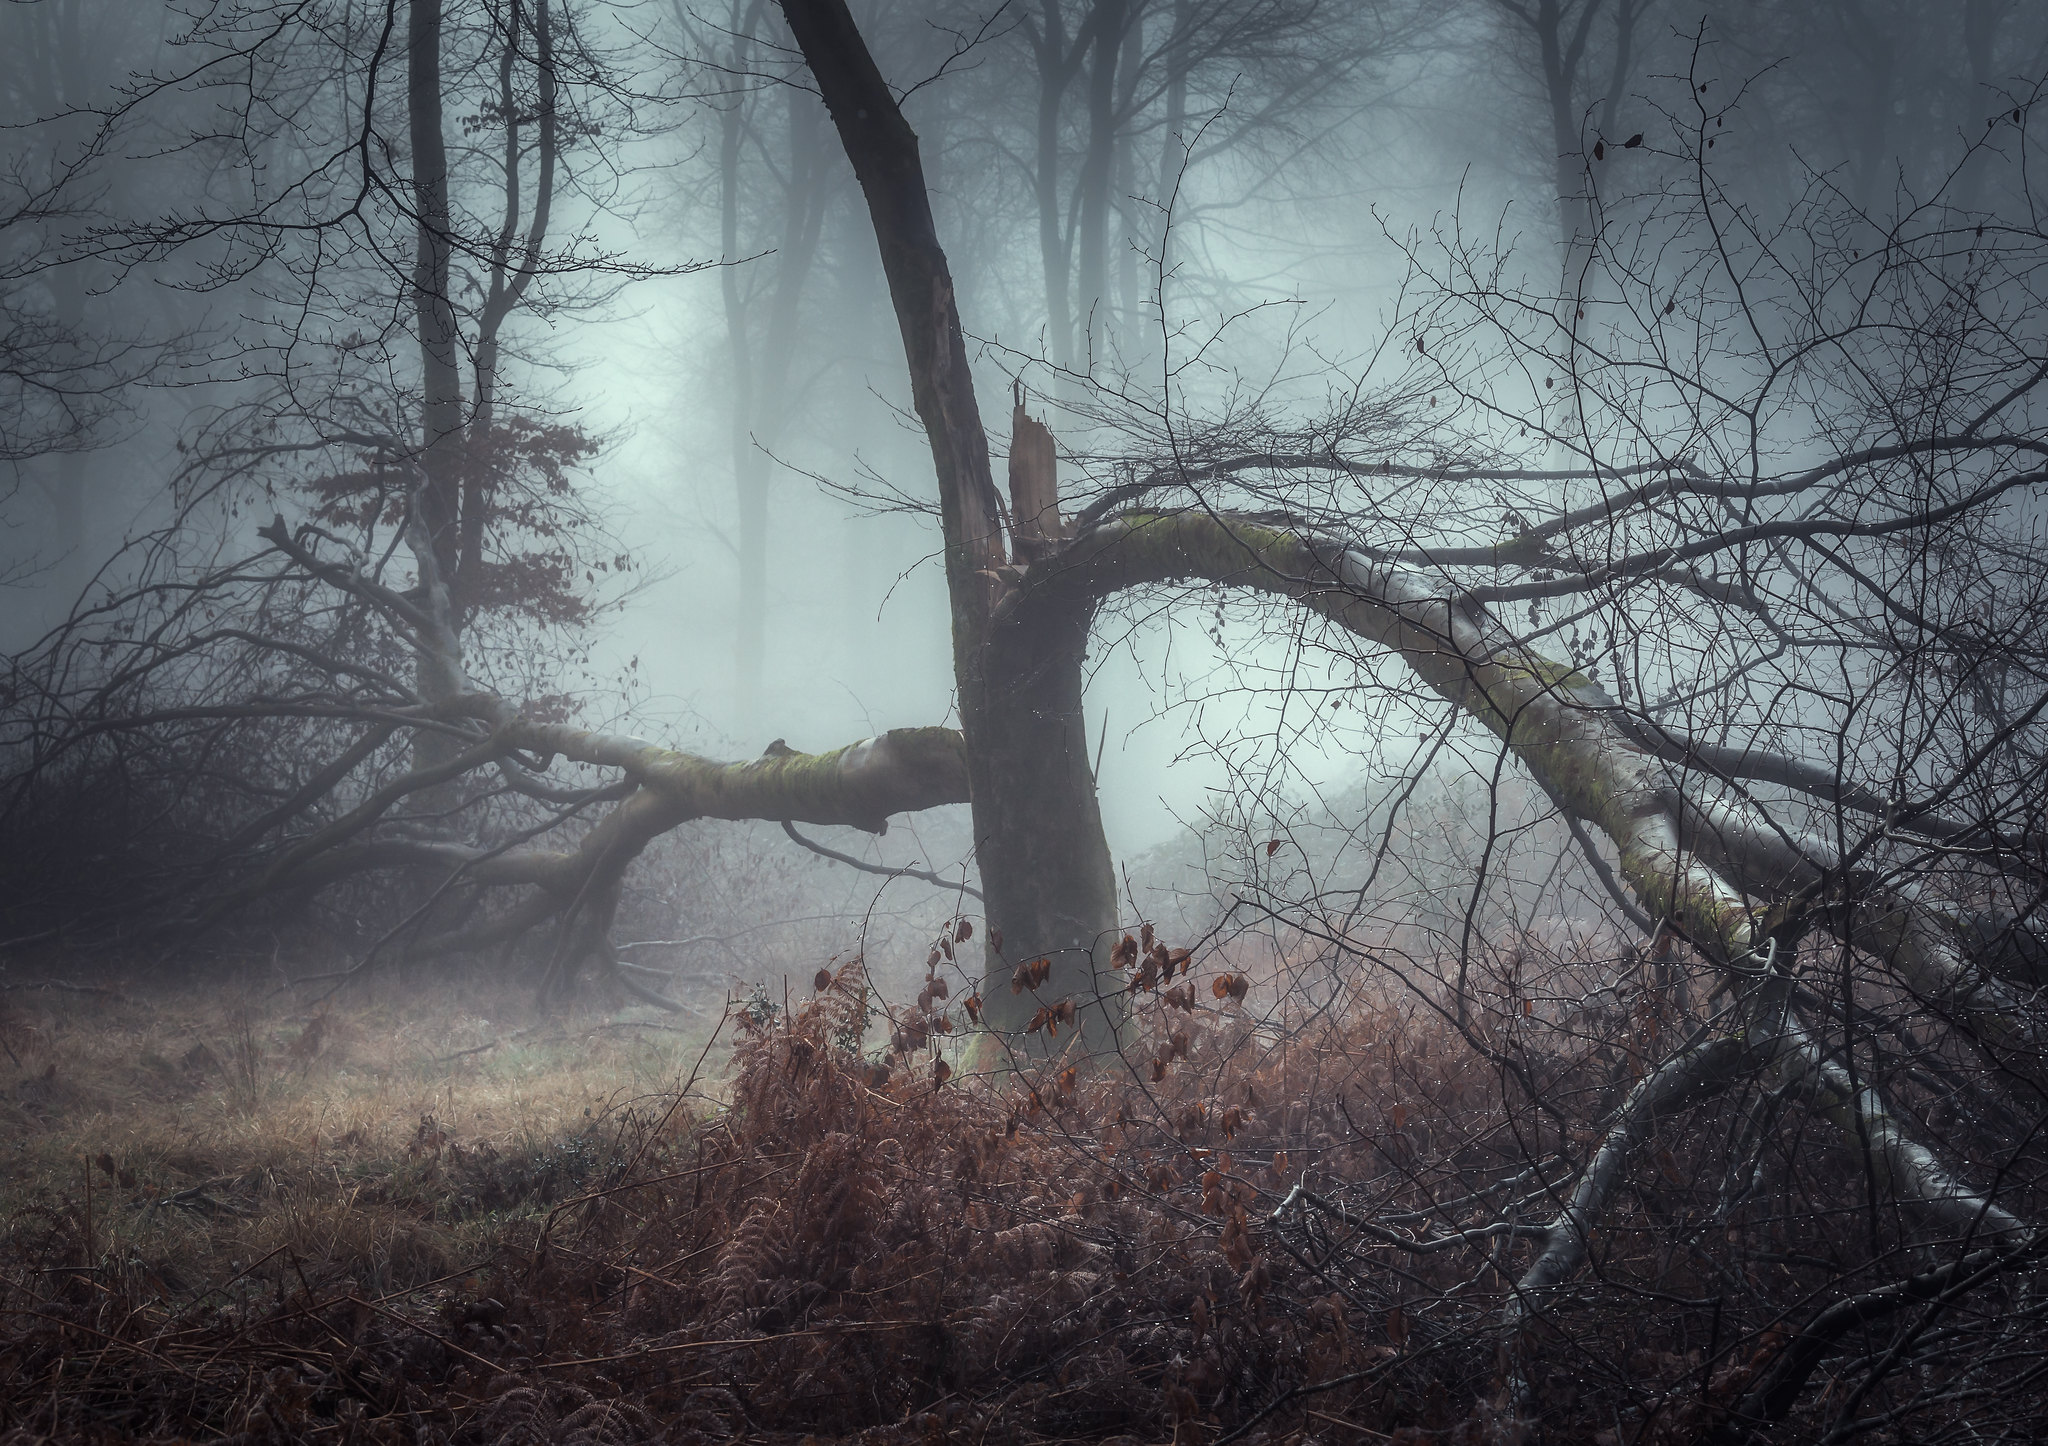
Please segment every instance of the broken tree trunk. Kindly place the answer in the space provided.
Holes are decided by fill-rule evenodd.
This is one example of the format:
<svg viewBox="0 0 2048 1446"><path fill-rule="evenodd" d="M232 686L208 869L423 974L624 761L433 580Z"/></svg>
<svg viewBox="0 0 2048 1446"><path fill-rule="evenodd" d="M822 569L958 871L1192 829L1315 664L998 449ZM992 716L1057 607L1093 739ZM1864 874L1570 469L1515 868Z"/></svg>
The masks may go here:
<svg viewBox="0 0 2048 1446"><path fill-rule="evenodd" d="M842 0L782 0L785 16L815 78L866 198L903 341L915 406L931 444L944 534L960 718L971 785L976 846L986 897L986 1018L998 1031L1017 1031L1036 1007L1031 994L1012 995L1007 981L1015 964L1043 956L1053 963L1039 994L1083 1004L1083 1035L1103 1050L1121 1017L1123 996L1108 959L1117 930L1115 881L1086 749L1082 671L1093 600L1039 609L1024 625L993 629L994 612L1017 584L1002 533L1002 515L948 266L933 223L917 142ZM1041 526L1057 512L1050 466L1030 472L1025 486ZM1026 452L1049 459L1050 437Z"/></svg>

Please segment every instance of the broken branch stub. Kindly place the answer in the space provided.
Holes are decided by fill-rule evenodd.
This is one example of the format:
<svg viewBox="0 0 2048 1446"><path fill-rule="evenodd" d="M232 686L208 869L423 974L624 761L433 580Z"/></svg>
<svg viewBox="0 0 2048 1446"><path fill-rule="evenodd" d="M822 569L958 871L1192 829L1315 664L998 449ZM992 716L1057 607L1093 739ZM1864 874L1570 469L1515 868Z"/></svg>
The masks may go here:
<svg viewBox="0 0 2048 1446"><path fill-rule="evenodd" d="M1059 510L1056 449L1050 429L1027 414L1021 398L1014 407L1008 482L1016 547L1020 560L1028 562L1046 554L1065 534Z"/></svg>

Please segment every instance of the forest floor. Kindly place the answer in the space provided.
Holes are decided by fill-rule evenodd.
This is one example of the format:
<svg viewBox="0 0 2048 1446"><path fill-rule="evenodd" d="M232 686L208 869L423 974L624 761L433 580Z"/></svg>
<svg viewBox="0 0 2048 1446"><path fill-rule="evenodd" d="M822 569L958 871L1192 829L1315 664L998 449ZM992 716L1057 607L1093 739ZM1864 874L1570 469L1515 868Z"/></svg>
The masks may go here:
<svg viewBox="0 0 2048 1446"><path fill-rule="evenodd" d="M469 984L382 991L384 999L309 1008L270 991L71 984L0 993L0 1043L15 1077L0 1098L0 1214L19 1238L37 1219L82 1231L78 1248L102 1267L116 1264L165 1300L235 1278L271 1278L278 1261L348 1281L361 1293L412 1291L490 1259L515 1223L573 1193L602 1168L620 1121L671 1102L691 1059L702 1059L717 1016L679 1025L646 1009L591 1018L538 1016L524 993Z"/></svg>
<svg viewBox="0 0 2048 1446"><path fill-rule="evenodd" d="M0 1446L49 1440L711 1445L723 1442L1016 1446L1069 1441L1287 1446L1525 1440L1526 1427L1505 1409L1499 1322L1516 1245L1406 1253L1314 1231L1284 1203L1302 1179L1413 1234L1500 1209L1472 1182L1565 1170L1543 1120L1504 1101L1509 1080L1425 1011L1362 997L1280 1026L1252 1019L1219 981L1142 1001L1128 1046L1138 1068L1078 1069L1066 1059L975 1078L943 1069L920 1032L892 1065L875 1054L876 1004L857 963L794 999L687 1017L591 1012L538 1016L526 998L454 982L315 1009L229 988L15 987L0 1003ZM1548 1441L1701 1440L1775 1343L1770 1317L1644 1316L1640 1300L1703 1295L1685 1260L1630 1248L1623 1220L1601 1265L1621 1304L1578 1312L1532 1381ZM1586 1124L1626 1074L1562 1051L1541 1065L1549 1119Z"/></svg>

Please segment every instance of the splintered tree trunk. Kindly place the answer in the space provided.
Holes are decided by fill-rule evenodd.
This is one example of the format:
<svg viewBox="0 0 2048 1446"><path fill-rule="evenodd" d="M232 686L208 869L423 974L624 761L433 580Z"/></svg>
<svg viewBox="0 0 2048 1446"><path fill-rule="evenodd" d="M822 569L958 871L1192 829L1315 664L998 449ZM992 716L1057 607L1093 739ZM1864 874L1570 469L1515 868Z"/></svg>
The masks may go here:
<svg viewBox="0 0 2048 1446"><path fill-rule="evenodd" d="M1002 514L945 256L933 225L916 136L905 121L842 0L781 0L789 26L814 75L865 194L906 353L914 402L932 446L944 532L961 726L967 751L976 843L986 898L986 1004L995 1030L1016 1031L1043 1002L1072 998L1092 1048L1106 1048L1122 996L1109 987L1094 1004L1117 923L1114 876L1087 757L1082 712L1082 666L1093 603L1037 610L1026 622L998 624L998 608L1017 586L1003 540ZM1011 970L1040 956L1051 961L1050 977L1033 992L1011 993ZM1009 1041L1017 1049L1046 1040L1042 1033Z"/></svg>
<svg viewBox="0 0 2048 1446"><path fill-rule="evenodd" d="M1003 800L1003 828L978 837L990 919L1003 947L992 950L983 1014L996 1030L1023 1031L1043 1001L1072 997L1084 1013L1084 1029L1113 1028L1120 1016L1116 983L1105 974L1107 945L1118 915L1113 866L1101 824L1083 709L1083 662L1094 606L1077 598L1064 605L1009 613L983 647L988 697L976 759L976 794ZM1013 410L1009 475L1011 534L1020 564L1035 562L1063 546L1066 530L1060 517L1055 442L1049 430L1026 412L1021 396ZM1028 962L1042 954L1054 963L1047 983L1033 991L1011 991L1004 965ZM998 920L1015 921L1029 930L1020 933Z"/></svg>

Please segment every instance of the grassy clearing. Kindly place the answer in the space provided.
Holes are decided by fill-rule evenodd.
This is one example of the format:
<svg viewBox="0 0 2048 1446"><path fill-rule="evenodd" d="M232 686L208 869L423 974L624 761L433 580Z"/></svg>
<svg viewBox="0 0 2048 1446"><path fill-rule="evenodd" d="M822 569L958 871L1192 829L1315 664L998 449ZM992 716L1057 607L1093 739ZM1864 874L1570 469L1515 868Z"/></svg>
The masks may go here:
<svg viewBox="0 0 2048 1446"><path fill-rule="evenodd" d="M371 1293L406 1290L489 1260L518 1227L584 1186L608 1157L623 1119L670 1096L704 1049L712 1024L677 1025L642 1013L541 1018L513 994L447 984L309 1010L260 992L171 990L142 985L17 989L0 996L0 1036L12 1076L0 1098L0 1215L18 1236L71 1229L81 1258L116 1267L163 1300L230 1279L270 1284L281 1266L317 1286L346 1280Z"/></svg>

